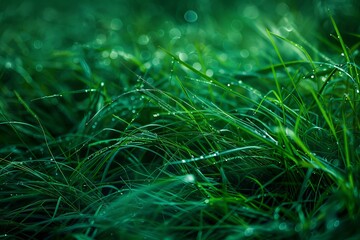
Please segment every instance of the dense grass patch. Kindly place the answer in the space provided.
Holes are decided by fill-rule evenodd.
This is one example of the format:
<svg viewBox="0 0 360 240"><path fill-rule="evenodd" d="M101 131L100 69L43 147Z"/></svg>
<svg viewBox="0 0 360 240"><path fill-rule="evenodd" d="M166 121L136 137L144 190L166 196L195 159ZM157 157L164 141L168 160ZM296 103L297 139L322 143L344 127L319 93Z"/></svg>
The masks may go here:
<svg viewBox="0 0 360 240"><path fill-rule="evenodd" d="M263 1L225 4L202 1L179 4L156 1L149 3L122 1L89 4L85 1L73 6L62 2L34 4L30 2L5 4L0 17L0 77L2 85L0 89L0 236L5 239L305 239L357 239L360 235L357 225L360 216L359 181L360 166L359 73L359 33L355 23L346 23L343 19L359 19L351 10L359 4L347 0L340 8L333 3L316 5L316 11L306 14L297 11L313 9L313 5L297 6L296 2L280 3ZM275 10L273 14L265 12L270 6Z"/></svg>

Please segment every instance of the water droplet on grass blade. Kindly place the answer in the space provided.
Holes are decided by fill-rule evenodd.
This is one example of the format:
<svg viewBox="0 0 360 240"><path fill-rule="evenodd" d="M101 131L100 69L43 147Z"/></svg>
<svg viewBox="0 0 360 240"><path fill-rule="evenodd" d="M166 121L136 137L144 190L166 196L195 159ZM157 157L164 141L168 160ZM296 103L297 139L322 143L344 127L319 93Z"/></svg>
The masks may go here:
<svg viewBox="0 0 360 240"><path fill-rule="evenodd" d="M202 67L200 63L199 62L196 62L193 64L193 68L197 69L196 70L200 71Z"/></svg>
<svg viewBox="0 0 360 240"><path fill-rule="evenodd" d="M183 177L183 181L186 183L194 183L195 181L195 176L192 174L188 174L184 176Z"/></svg>
<svg viewBox="0 0 360 240"><path fill-rule="evenodd" d="M254 231L254 229L250 227L249 227L245 230L244 235L248 237L249 236L253 235Z"/></svg>
<svg viewBox="0 0 360 240"><path fill-rule="evenodd" d="M208 77L212 77L214 73L212 69L208 69L206 72L206 74Z"/></svg>
<svg viewBox="0 0 360 240"><path fill-rule="evenodd" d="M182 61L187 61L188 59L188 55L186 53L182 53L182 52L177 55L179 55L179 59Z"/></svg>

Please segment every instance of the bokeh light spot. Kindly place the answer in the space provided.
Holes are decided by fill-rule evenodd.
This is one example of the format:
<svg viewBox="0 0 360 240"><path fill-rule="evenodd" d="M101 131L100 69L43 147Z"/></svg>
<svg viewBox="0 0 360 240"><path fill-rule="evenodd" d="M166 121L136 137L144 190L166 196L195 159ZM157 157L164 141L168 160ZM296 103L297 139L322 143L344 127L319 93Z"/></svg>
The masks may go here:
<svg viewBox="0 0 360 240"><path fill-rule="evenodd" d="M110 58L114 60L115 59L119 56L118 55L117 51L113 50L110 52Z"/></svg>
<svg viewBox="0 0 360 240"><path fill-rule="evenodd" d="M287 4L283 2L282 2L278 4L277 3L276 10L275 8L277 14L281 15L279 16L283 16L285 15L289 12L289 8Z"/></svg>
<svg viewBox="0 0 360 240"><path fill-rule="evenodd" d="M258 18L259 14L259 12L258 8L254 5L250 5L246 6L243 12L243 13L245 17L250 19L254 19Z"/></svg>
<svg viewBox="0 0 360 240"><path fill-rule="evenodd" d="M172 28L169 32L170 37L173 39L177 39L181 37L181 31L177 28Z"/></svg>
<svg viewBox="0 0 360 240"><path fill-rule="evenodd" d="M141 35L138 39L138 43L141 45L147 45L148 44L150 39L149 39L148 35Z"/></svg>
<svg viewBox="0 0 360 240"><path fill-rule="evenodd" d="M110 24L110 28L115 31L120 30L122 28L123 24L121 20L117 18L113 18L115 19L112 19Z"/></svg>
<svg viewBox="0 0 360 240"><path fill-rule="evenodd" d="M240 51L240 54L242 58L246 58L249 57L249 51L245 49L244 49Z"/></svg>
<svg viewBox="0 0 360 240"><path fill-rule="evenodd" d="M35 40L33 44L33 45L35 49L41 49L43 45L43 42L39 40Z"/></svg>
<svg viewBox="0 0 360 240"><path fill-rule="evenodd" d="M184 17L187 22L192 23L196 22L198 20L198 16L196 12L192 10L189 10L185 12Z"/></svg>

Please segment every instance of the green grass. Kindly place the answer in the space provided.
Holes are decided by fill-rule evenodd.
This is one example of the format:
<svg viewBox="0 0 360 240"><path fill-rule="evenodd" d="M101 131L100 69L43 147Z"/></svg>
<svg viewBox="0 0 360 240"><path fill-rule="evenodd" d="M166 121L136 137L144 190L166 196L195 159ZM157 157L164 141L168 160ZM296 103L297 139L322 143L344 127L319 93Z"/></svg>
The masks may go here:
<svg viewBox="0 0 360 240"><path fill-rule="evenodd" d="M313 15L296 15L295 2L283 5L271 1L265 5L235 4L233 9L219 3L208 8L205 1L178 6L174 3L146 3L121 1L111 4L89 4L85 2L71 9L69 3L40 4L40 9L31 3L6 4L1 15L0 76L2 85L0 92L0 239L7 239L227 239L358 239L360 235L357 225L360 216L359 175L360 171L359 68L358 62L359 34L344 32L341 9L311 22ZM194 23L187 23L182 17L188 9L196 9L199 19ZM316 32L322 21L326 21L326 36ZM270 6L277 9L273 15L265 14ZM285 9L288 15L282 19Z"/></svg>

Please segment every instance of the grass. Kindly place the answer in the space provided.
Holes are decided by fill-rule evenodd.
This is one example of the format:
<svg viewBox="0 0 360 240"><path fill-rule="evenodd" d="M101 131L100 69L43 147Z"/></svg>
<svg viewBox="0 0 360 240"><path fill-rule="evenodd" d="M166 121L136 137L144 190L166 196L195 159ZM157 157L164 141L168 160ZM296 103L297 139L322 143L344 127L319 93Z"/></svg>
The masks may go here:
<svg viewBox="0 0 360 240"><path fill-rule="evenodd" d="M270 5L234 5L235 11L219 3L215 9L188 3L178 7L174 4L129 3L121 0L110 6L84 3L72 10L66 2L37 8L31 3L8 4L1 16L0 76L2 84L0 102L0 237L4 239L228 239L358 239L360 235L357 225L360 214L359 183L360 159L359 83L358 49L360 42L357 33L350 35L338 25L337 11L324 17L331 27L325 30L335 38L309 32L317 28L316 21L306 29L296 26L297 20L308 24L306 16L297 16L292 4L278 4L273 17L262 12ZM184 22L184 13L189 9L195 9L199 18L193 23ZM287 17L274 24L286 8ZM57 18L66 10L66 17L61 21Z"/></svg>

